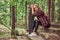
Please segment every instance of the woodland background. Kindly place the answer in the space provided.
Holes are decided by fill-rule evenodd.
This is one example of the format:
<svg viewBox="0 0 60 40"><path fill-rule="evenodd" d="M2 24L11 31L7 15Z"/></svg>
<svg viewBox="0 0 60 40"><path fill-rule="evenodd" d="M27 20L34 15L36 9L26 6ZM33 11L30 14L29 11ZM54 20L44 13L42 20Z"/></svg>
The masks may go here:
<svg viewBox="0 0 60 40"><path fill-rule="evenodd" d="M11 11L10 11L11 6L14 6L15 7L15 20L16 20L15 26L16 28L20 28L20 29L23 28L26 29L28 25L28 15L29 15L29 8L27 8L27 5L29 5L33 3L37 4L38 6L45 11L44 11L49 16L51 22L54 22L54 23L56 22L59 23L60 22L60 0L0 0L0 25L1 27L0 27L0 35L1 37L5 37L5 35L11 36L9 34L11 32ZM7 33L4 29L4 28L8 31ZM2 29L3 31L1 31ZM2 26L4 26L2 27ZM9 33L8 32L9 32Z"/></svg>

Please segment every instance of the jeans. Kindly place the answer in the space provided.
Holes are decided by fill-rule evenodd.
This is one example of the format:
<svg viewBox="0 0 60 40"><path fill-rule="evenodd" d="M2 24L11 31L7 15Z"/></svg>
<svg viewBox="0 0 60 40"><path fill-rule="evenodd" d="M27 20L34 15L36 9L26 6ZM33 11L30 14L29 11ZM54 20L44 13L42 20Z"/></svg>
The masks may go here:
<svg viewBox="0 0 60 40"><path fill-rule="evenodd" d="M36 21L35 19L34 24L34 25L32 29L35 31L33 32L37 32L39 25L42 25L40 21Z"/></svg>
<svg viewBox="0 0 60 40"><path fill-rule="evenodd" d="M35 33L36 31L36 34L39 26L39 25L42 26L42 23L40 21L36 21L35 19L33 27L30 27L29 31L30 29L29 33L30 35L33 31L33 29ZM45 26L44 29L47 30L50 26L50 24L49 24Z"/></svg>
<svg viewBox="0 0 60 40"><path fill-rule="evenodd" d="M33 26L34 27L29 27L29 34L31 34L31 31L32 33L34 29L34 32L37 32L39 24L40 25L42 25L40 21L35 20Z"/></svg>

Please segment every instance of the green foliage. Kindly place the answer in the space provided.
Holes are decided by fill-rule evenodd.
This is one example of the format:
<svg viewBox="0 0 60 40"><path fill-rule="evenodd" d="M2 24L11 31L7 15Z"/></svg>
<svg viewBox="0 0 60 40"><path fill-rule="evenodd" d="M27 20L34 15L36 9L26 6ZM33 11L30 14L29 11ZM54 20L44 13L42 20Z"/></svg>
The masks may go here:
<svg viewBox="0 0 60 40"><path fill-rule="evenodd" d="M2 24L6 26L7 28L11 27L11 16L10 9L10 5L15 6L16 11L15 15L16 13L15 17L16 15L16 27L17 29L16 30L22 34L23 32L24 34L24 31L19 29L20 28L26 28L25 25L26 25L25 21L28 20L25 18L29 18L27 16L29 15L28 11L29 13L29 8L24 7L33 3L37 4L37 5L47 13L48 13L48 0L4 0L0 0L0 24ZM55 0L55 20L58 21L58 17L59 7L58 3L59 5L60 0ZM0 37L6 33L2 33L1 31L0 36ZM27 5L26 2L27 1ZM26 32L25 31L25 33L26 33ZM9 34L8 33L8 35L9 35Z"/></svg>
<svg viewBox="0 0 60 40"><path fill-rule="evenodd" d="M59 11L59 4L60 2L57 0L55 0L55 20L58 21L59 15L58 17L59 13L58 14Z"/></svg>
<svg viewBox="0 0 60 40"><path fill-rule="evenodd" d="M0 23L6 26L10 26L10 4L8 0L1 0L0 3Z"/></svg>
<svg viewBox="0 0 60 40"><path fill-rule="evenodd" d="M11 15L10 15L11 13L10 13L10 5L14 5L16 7L16 20L18 21L16 23L17 24L17 27L19 25L20 26L20 25L25 25L25 16L27 17L27 15L26 14L29 14L25 12L29 10L26 10L25 3L27 1L27 5L26 6L32 4L32 3L36 3L37 5L39 5L40 8L43 9L46 13L48 13L48 0L0 0L0 23L5 25L5 26L10 26L11 23L11 21L10 21L11 19L10 18ZM55 19L58 20L58 10L59 10L58 0L55 0ZM24 23L22 23L23 21ZM22 24L21 23L22 23Z"/></svg>

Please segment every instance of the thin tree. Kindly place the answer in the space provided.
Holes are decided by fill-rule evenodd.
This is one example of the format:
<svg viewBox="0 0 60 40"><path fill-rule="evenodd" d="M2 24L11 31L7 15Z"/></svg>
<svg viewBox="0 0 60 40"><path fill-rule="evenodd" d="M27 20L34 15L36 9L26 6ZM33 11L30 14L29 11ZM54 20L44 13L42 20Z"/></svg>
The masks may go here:
<svg viewBox="0 0 60 40"><path fill-rule="evenodd" d="M11 12L11 36L14 35L15 35L15 31L14 33L15 27L15 6L11 6L10 8Z"/></svg>
<svg viewBox="0 0 60 40"><path fill-rule="evenodd" d="M52 11L51 16L52 22L56 21L54 20L55 8L55 0L53 0L51 1L52 5L51 3L52 7Z"/></svg>
<svg viewBox="0 0 60 40"><path fill-rule="evenodd" d="M48 0L48 14L51 22L55 21L54 20L55 8L55 0Z"/></svg>
<svg viewBox="0 0 60 40"><path fill-rule="evenodd" d="M50 14L51 14L50 10L51 12L51 0L48 0L48 15L51 22Z"/></svg>

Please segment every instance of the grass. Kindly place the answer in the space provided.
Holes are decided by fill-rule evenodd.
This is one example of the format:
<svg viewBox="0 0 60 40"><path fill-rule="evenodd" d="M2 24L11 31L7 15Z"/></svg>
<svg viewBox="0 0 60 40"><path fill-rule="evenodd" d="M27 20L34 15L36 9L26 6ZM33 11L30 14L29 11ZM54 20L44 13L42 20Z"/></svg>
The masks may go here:
<svg viewBox="0 0 60 40"><path fill-rule="evenodd" d="M0 38L9 37L11 37L10 33L0 32Z"/></svg>
<svg viewBox="0 0 60 40"><path fill-rule="evenodd" d="M0 32L0 38L11 37L11 33L4 32ZM24 34L27 33L23 30L25 30L24 27L16 27L16 31L17 30L19 34Z"/></svg>

